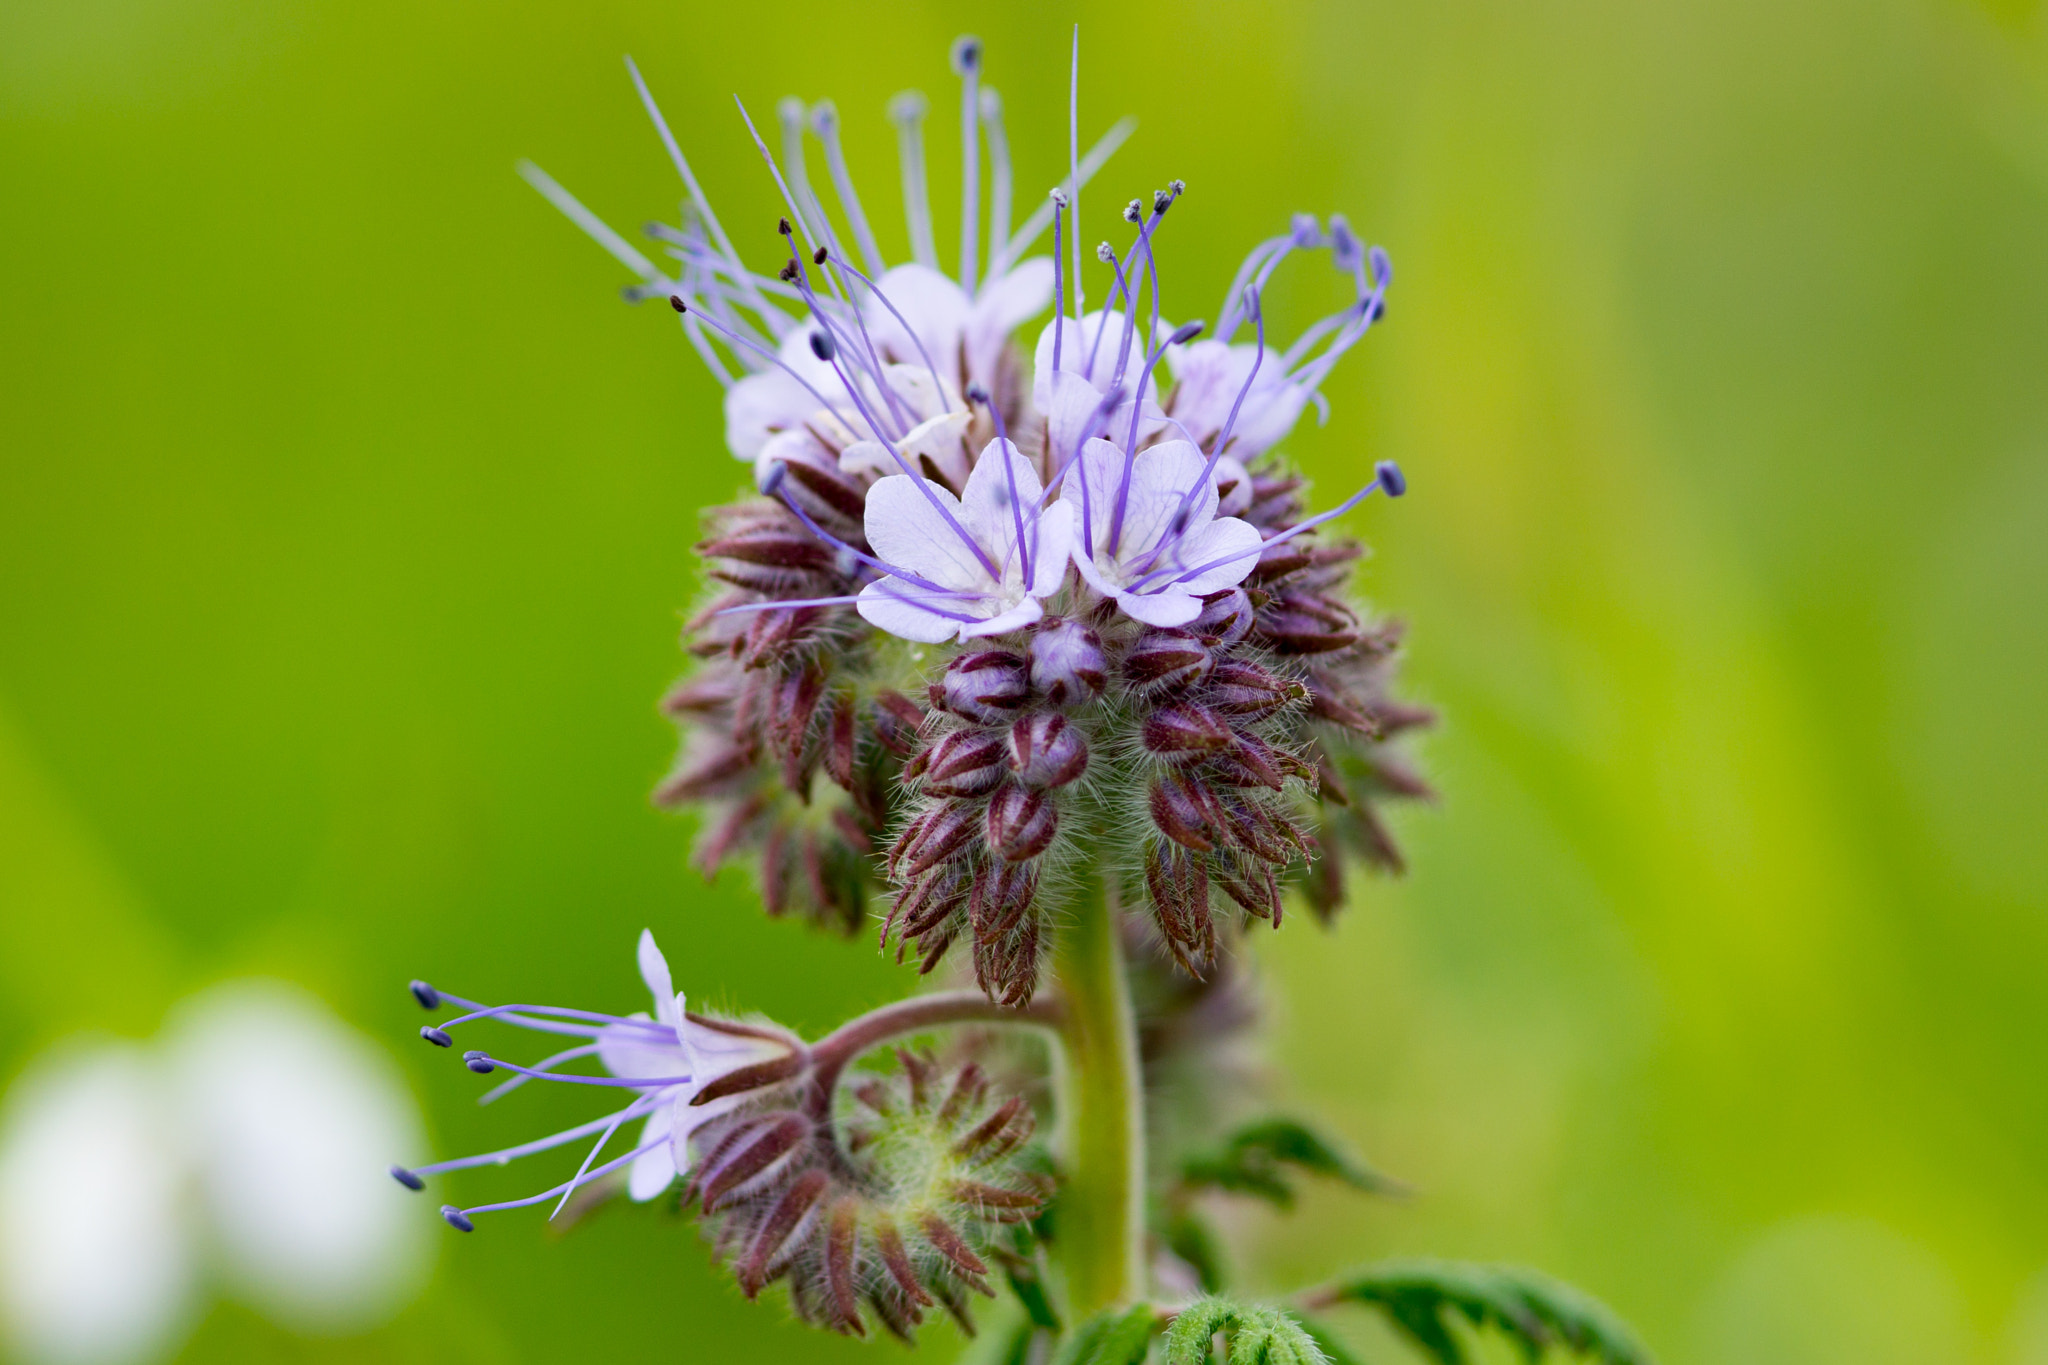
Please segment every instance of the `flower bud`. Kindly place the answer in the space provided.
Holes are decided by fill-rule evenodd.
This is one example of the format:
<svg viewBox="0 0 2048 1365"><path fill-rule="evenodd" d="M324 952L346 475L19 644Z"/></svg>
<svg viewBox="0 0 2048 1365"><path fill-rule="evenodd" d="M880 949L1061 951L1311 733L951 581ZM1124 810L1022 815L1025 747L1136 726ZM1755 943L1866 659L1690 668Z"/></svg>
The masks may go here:
<svg viewBox="0 0 2048 1365"><path fill-rule="evenodd" d="M1051 802L1041 794L1016 786L1008 786L999 791L990 801L986 821L987 840L992 850L1007 861L1021 862L1037 856L1049 846L1057 830L1057 817Z"/></svg>
<svg viewBox="0 0 2048 1365"><path fill-rule="evenodd" d="M1206 852L1215 849L1223 816L1214 796L1204 784L1183 774L1170 774L1153 783L1149 794L1148 807L1154 825L1171 840L1191 850Z"/></svg>
<svg viewBox="0 0 2048 1365"><path fill-rule="evenodd" d="M1004 780L1007 773L1005 746L1000 736L988 731L960 730L943 736L921 756L925 791L935 795L953 797L970 797L986 794Z"/></svg>
<svg viewBox="0 0 2048 1365"><path fill-rule="evenodd" d="M1203 698L1215 710L1227 715L1256 719L1266 716L1308 696L1308 692L1300 683L1283 680L1257 665L1239 660L1226 660L1217 664Z"/></svg>
<svg viewBox="0 0 2048 1365"><path fill-rule="evenodd" d="M1032 637L1030 647L1030 679L1033 687L1053 705L1062 707L1080 704L1099 694L1106 683L1107 665L1098 635L1079 622L1052 617L1042 623Z"/></svg>
<svg viewBox="0 0 2048 1365"><path fill-rule="evenodd" d="M931 810L910 823L901 836L890 872L905 879L913 878L950 858L967 844L975 832L974 809L966 802L952 801Z"/></svg>
<svg viewBox="0 0 2048 1365"><path fill-rule="evenodd" d="M1203 612L1187 626L1188 630L1207 644L1233 644L1245 637L1251 631L1254 615L1251 601L1242 588L1233 587L1206 598Z"/></svg>
<svg viewBox="0 0 2048 1365"><path fill-rule="evenodd" d="M1147 717L1141 732L1141 742L1147 751L1170 763L1195 763L1230 746L1235 737L1228 724L1214 712L1205 707L1189 703L1177 703L1159 708Z"/></svg>
<svg viewBox="0 0 2048 1365"><path fill-rule="evenodd" d="M1055 788L1076 780L1086 771L1089 759L1087 747L1078 730L1055 712L1028 716L1011 728L1009 739L1009 760L1022 784L1033 789Z"/></svg>
<svg viewBox="0 0 2048 1365"><path fill-rule="evenodd" d="M988 650L954 658L939 682L931 686L932 703L963 718L985 724L999 724L1008 720L1024 703L1030 689L1025 659L1005 650Z"/></svg>
<svg viewBox="0 0 2048 1365"><path fill-rule="evenodd" d="M1198 639L1187 631L1175 628L1151 628L1139 637L1124 662L1125 677L1142 692L1167 692L1191 686L1207 675L1212 666L1210 652Z"/></svg>

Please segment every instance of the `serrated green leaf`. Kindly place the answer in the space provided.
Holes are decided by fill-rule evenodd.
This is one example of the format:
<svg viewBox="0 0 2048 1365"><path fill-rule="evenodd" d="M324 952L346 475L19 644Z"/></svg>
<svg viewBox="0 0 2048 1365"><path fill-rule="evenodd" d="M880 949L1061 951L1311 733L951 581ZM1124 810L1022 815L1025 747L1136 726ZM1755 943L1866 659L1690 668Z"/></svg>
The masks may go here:
<svg viewBox="0 0 2048 1365"><path fill-rule="evenodd" d="M1081 1325L1061 1347L1053 1365L1142 1365L1158 1326L1158 1313L1150 1304L1139 1304L1125 1311L1105 1310Z"/></svg>
<svg viewBox="0 0 2048 1365"><path fill-rule="evenodd" d="M1212 1296L1195 1302L1176 1316L1166 1336L1166 1365L1209 1365L1214 1337L1220 1332L1226 1335L1228 1365L1329 1365L1324 1354L1310 1334L1290 1316L1276 1309L1238 1304Z"/></svg>
<svg viewBox="0 0 2048 1365"><path fill-rule="evenodd" d="M1520 1267L1420 1260L1381 1263L1343 1277L1325 1297L1333 1301L1350 1301L1378 1308L1418 1347L1440 1365L1465 1365L1465 1355L1450 1327L1457 1317L1477 1328L1498 1330L1515 1342L1532 1362L1554 1347L1609 1365L1651 1365L1651 1357L1626 1326L1596 1299L1535 1271Z"/></svg>
<svg viewBox="0 0 2048 1365"><path fill-rule="evenodd" d="M1399 1183L1365 1165L1340 1147L1297 1120L1270 1118L1247 1125L1231 1135L1218 1150L1189 1159L1182 1167L1181 1181L1188 1189L1216 1189L1265 1199L1284 1209L1293 1206L1295 1194L1284 1168L1335 1179L1369 1192L1399 1191Z"/></svg>

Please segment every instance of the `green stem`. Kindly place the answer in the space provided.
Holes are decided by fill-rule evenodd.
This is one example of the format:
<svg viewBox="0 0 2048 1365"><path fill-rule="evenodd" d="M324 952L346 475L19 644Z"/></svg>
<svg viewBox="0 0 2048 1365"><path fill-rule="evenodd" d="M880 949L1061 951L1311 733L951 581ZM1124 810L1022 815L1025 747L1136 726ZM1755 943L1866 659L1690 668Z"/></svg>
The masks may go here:
<svg viewBox="0 0 2048 1365"><path fill-rule="evenodd" d="M1101 1309L1132 1303L1143 1295L1145 1146L1142 1084L1133 1014L1113 892L1081 898L1076 919L1061 929L1053 957L1064 1010L1059 1091L1061 1146L1067 1179L1059 1205L1056 1252L1062 1268L1071 1319L1078 1323Z"/></svg>

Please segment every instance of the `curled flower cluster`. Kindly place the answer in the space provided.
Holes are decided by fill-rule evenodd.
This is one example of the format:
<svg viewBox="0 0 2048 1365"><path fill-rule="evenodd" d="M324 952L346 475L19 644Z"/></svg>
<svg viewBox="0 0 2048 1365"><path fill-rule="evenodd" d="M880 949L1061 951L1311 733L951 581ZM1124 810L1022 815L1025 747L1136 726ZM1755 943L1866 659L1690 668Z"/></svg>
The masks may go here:
<svg viewBox="0 0 2048 1365"><path fill-rule="evenodd" d="M977 128L988 138L994 175L982 270L982 219L970 189L957 279L939 272L923 195L922 100L898 101L914 261L892 267L882 259L844 162L830 106L784 105L781 161L755 136L789 210L777 226L787 259L772 277L745 268L655 112L692 199L682 226L655 230L682 269L658 272L536 171L537 184L644 276L632 297L665 295L727 389L727 444L754 468L757 497L712 512L700 552L723 589L693 621L688 648L706 662L666 700L686 739L659 801L705 809L697 862L708 873L741 853L756 859L766 907L856 929L876 888L889 896L881 930L930 972L965 937L976 981L991 998L1019 1005L1034 995L1047 919L1079 874L1146 909L1170 955L1191 973L1209 970L1233 913L1279 923L1289 881L1325 914L1341 902L1344 853L1399 866L1377 801L1426 792L1384 741L1428 717L1385 696L1396 632L1362 618L1343 590L1359 546L1319 539L1319 529L1375 491L1401 496L1406 479L1390 462L1336 509L1306 516L1297 479L1271 456L1342 357L1383 317L1391 265L1338 218L1301 217L1248 254L1210 327L1161 320L1159 239L1182 182L1125 206L1129 245L1097 248L1113 282L1106 307L1088 311L1062 242L1078 238L1079 188L1101 161L1094 152L1015 234L999 100L981 86L978 45L957 47L970 186L979 174ZM1268 344L1261 297L1284 260L1324 251L1352 297L1282 350ZM828 165L843 229L807 179L807 133ZM1028 360L1014 331L1051 302ZM1052 257L1023 256L1049 225Z"/></svg>

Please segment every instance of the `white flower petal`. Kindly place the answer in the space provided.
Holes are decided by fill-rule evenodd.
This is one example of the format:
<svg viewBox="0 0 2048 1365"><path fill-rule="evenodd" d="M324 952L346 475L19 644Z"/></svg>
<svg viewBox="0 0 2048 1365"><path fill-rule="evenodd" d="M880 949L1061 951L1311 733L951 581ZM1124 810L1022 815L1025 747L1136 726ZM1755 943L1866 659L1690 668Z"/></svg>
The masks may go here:
<svg viewBox="0 0 2048 1365"><path fill-rule="evenodd" d="M863 517L866 536L877 558L948 589L979 589L988 585L988 569L938 509L942 507L964 526L960 501L943 487L898 473L878 480L869 490ZM925 593L929 590L906 584L905 589Z"/></svg>
<svg viewBox="0 0 2048 1365"><path fill-rule="evenodd" d="M247 981L220 986L183 1006L166 1033L166 1059L197 1168L213 1244L235 1293L281 1323L307 1330L353 1329L383 1319L417 1290L433 1243L415 1200L383 1174L392 1155L422 1150L424 1142L415 1105L389 1057L307 994L277 982Z"/></svg>
<svg viewBox="0 0 2048 1365"><path fill-rule="evenodd" d="M1217 566L1173 585L1177 589L1203 596L1237 585L1256 567L1263 537L1256 527L1236 518L1221 518L1175 545L1172 557L1175 562L1194 568L1220 561Z"/></svg>
<svg viewBox="0 0 2048 1365"><path fill-rule="evenodd" d="M656 1019L673 1027L679 1020L671 972L649 929L644 929L637 943L637 961L643 980L652 994Z"/></svg>
<svg viewBox="0 0 2048 1365"><path fill-rule="evenodd" d="M1000 566L1007 562L1016 544L1016 529L1020 522L1028 520L1043 491L1035 465L1023 456L1013 442L992 441L982 450L961 496L962 522Z"/></svg>
<svg viewBox="0 0 2048 1365"><path fill-rule="evenodd" d="M1176 590L1140 595L1119 590L1115 595L1120 608L1129 616L1148 625L1166 627L1183 625L1200 615L1202 604L1193 596Z"/></svg>
<svg viewBox="0 0 2048 1365"><path fill-rule="evenodd" d="M612 1076L629 1079L646 1079L691 1074L690 1059L674 1036L654 1028L615 1024L604 1026L596 1038L599 1059ZM629 1020L653 1024L657 1022L642 1012L627 1016Z"/></svg>
<svg viewBox="0 0 2048 1365"><path fill-rule="evenodd" d="M985 621L972 625L959 625L956 637L963 640L1004 634L1025 628L1043 617L1043 607L1037 599L1027 597L1010 609Z"/></svg>
<svg viewBox="0 0 2048 1365"><path fill-rule="evenodd" d="M1032 581L1026 590L1034 597L1049 597L1059 590L1072 552L1075 517L1074 504L1060 501L1045 509L1031 527L1027 528L1027 540L1033 552Z"/></svg>
<svg viewBox="0 0 2048 1365"><path fill-rule="evenodd" d="M1213 518L1218 499L1213 481L1202 478L1208 461L1192 443L1175 439L1140 451L1133 463L1116 555L1123 563L1135 565L1151 560L1154 547L1169 533L1176 518L1182 518L1182 537L1196 533ZM1107 489L1111 508L1123 473L1118 469L1115 481Z"/></svg>
<svg viewBox="0 0 2048 1365"><path fill-rule="evenodd" d="M918 603L914 598L930 595L928 591L891 577L868 584L861 592L855 609L870 624L892 635L922 643L939 643L955 638L963 624L952 615L943 615ZM951 614L962 611L952 601L932 604Z"/></svg>
<svg viewBox="0 0 2048 1365"><path fill-rule="evenodd" d="M869 334L886 359L908 365L924 365L926 355L942 376L950 381L958 369L961 337L969 311L969 300L959 284L943 274L922 265L908 264L889 269L876 283L895 311L875 301L863 309ZM903 329L906 322L915 333L915 340Z"/></svg>
<svg viewBox="0 0 2048 1365"><path fill-rule="evenodd" d="M10 1089L0 1148L0 1300L10 1337L23 1358L81 1362L137 1359L167 1351L190 1316L195 1237L180 1217L181 1155L148 1060L132 1046L109 1046L46 1057L17 1080Z"/></svg>
<svg viewBox="0 0 2048 1365"><path fill-rule="evenodd" d="M677 1104L681 1102L680 1094L676 1100L661 1103L649 1114L635 1147L643 1147L656 1142L661 1144L641 1153L628 1165L628 1196L634 1202L645 1202L661 1194L675 1179L677 1172L670 1141Z"/></svg>
<svg viewBox="0 0 2048 1365"><path fill-rule="evenodd" d="M1218 492L1217 514L1227 517L1239 516L1250 508L1253 501L1253 480L1244 465L1233 457L1226 455L1217 459L1212 480Z"/></svg>

